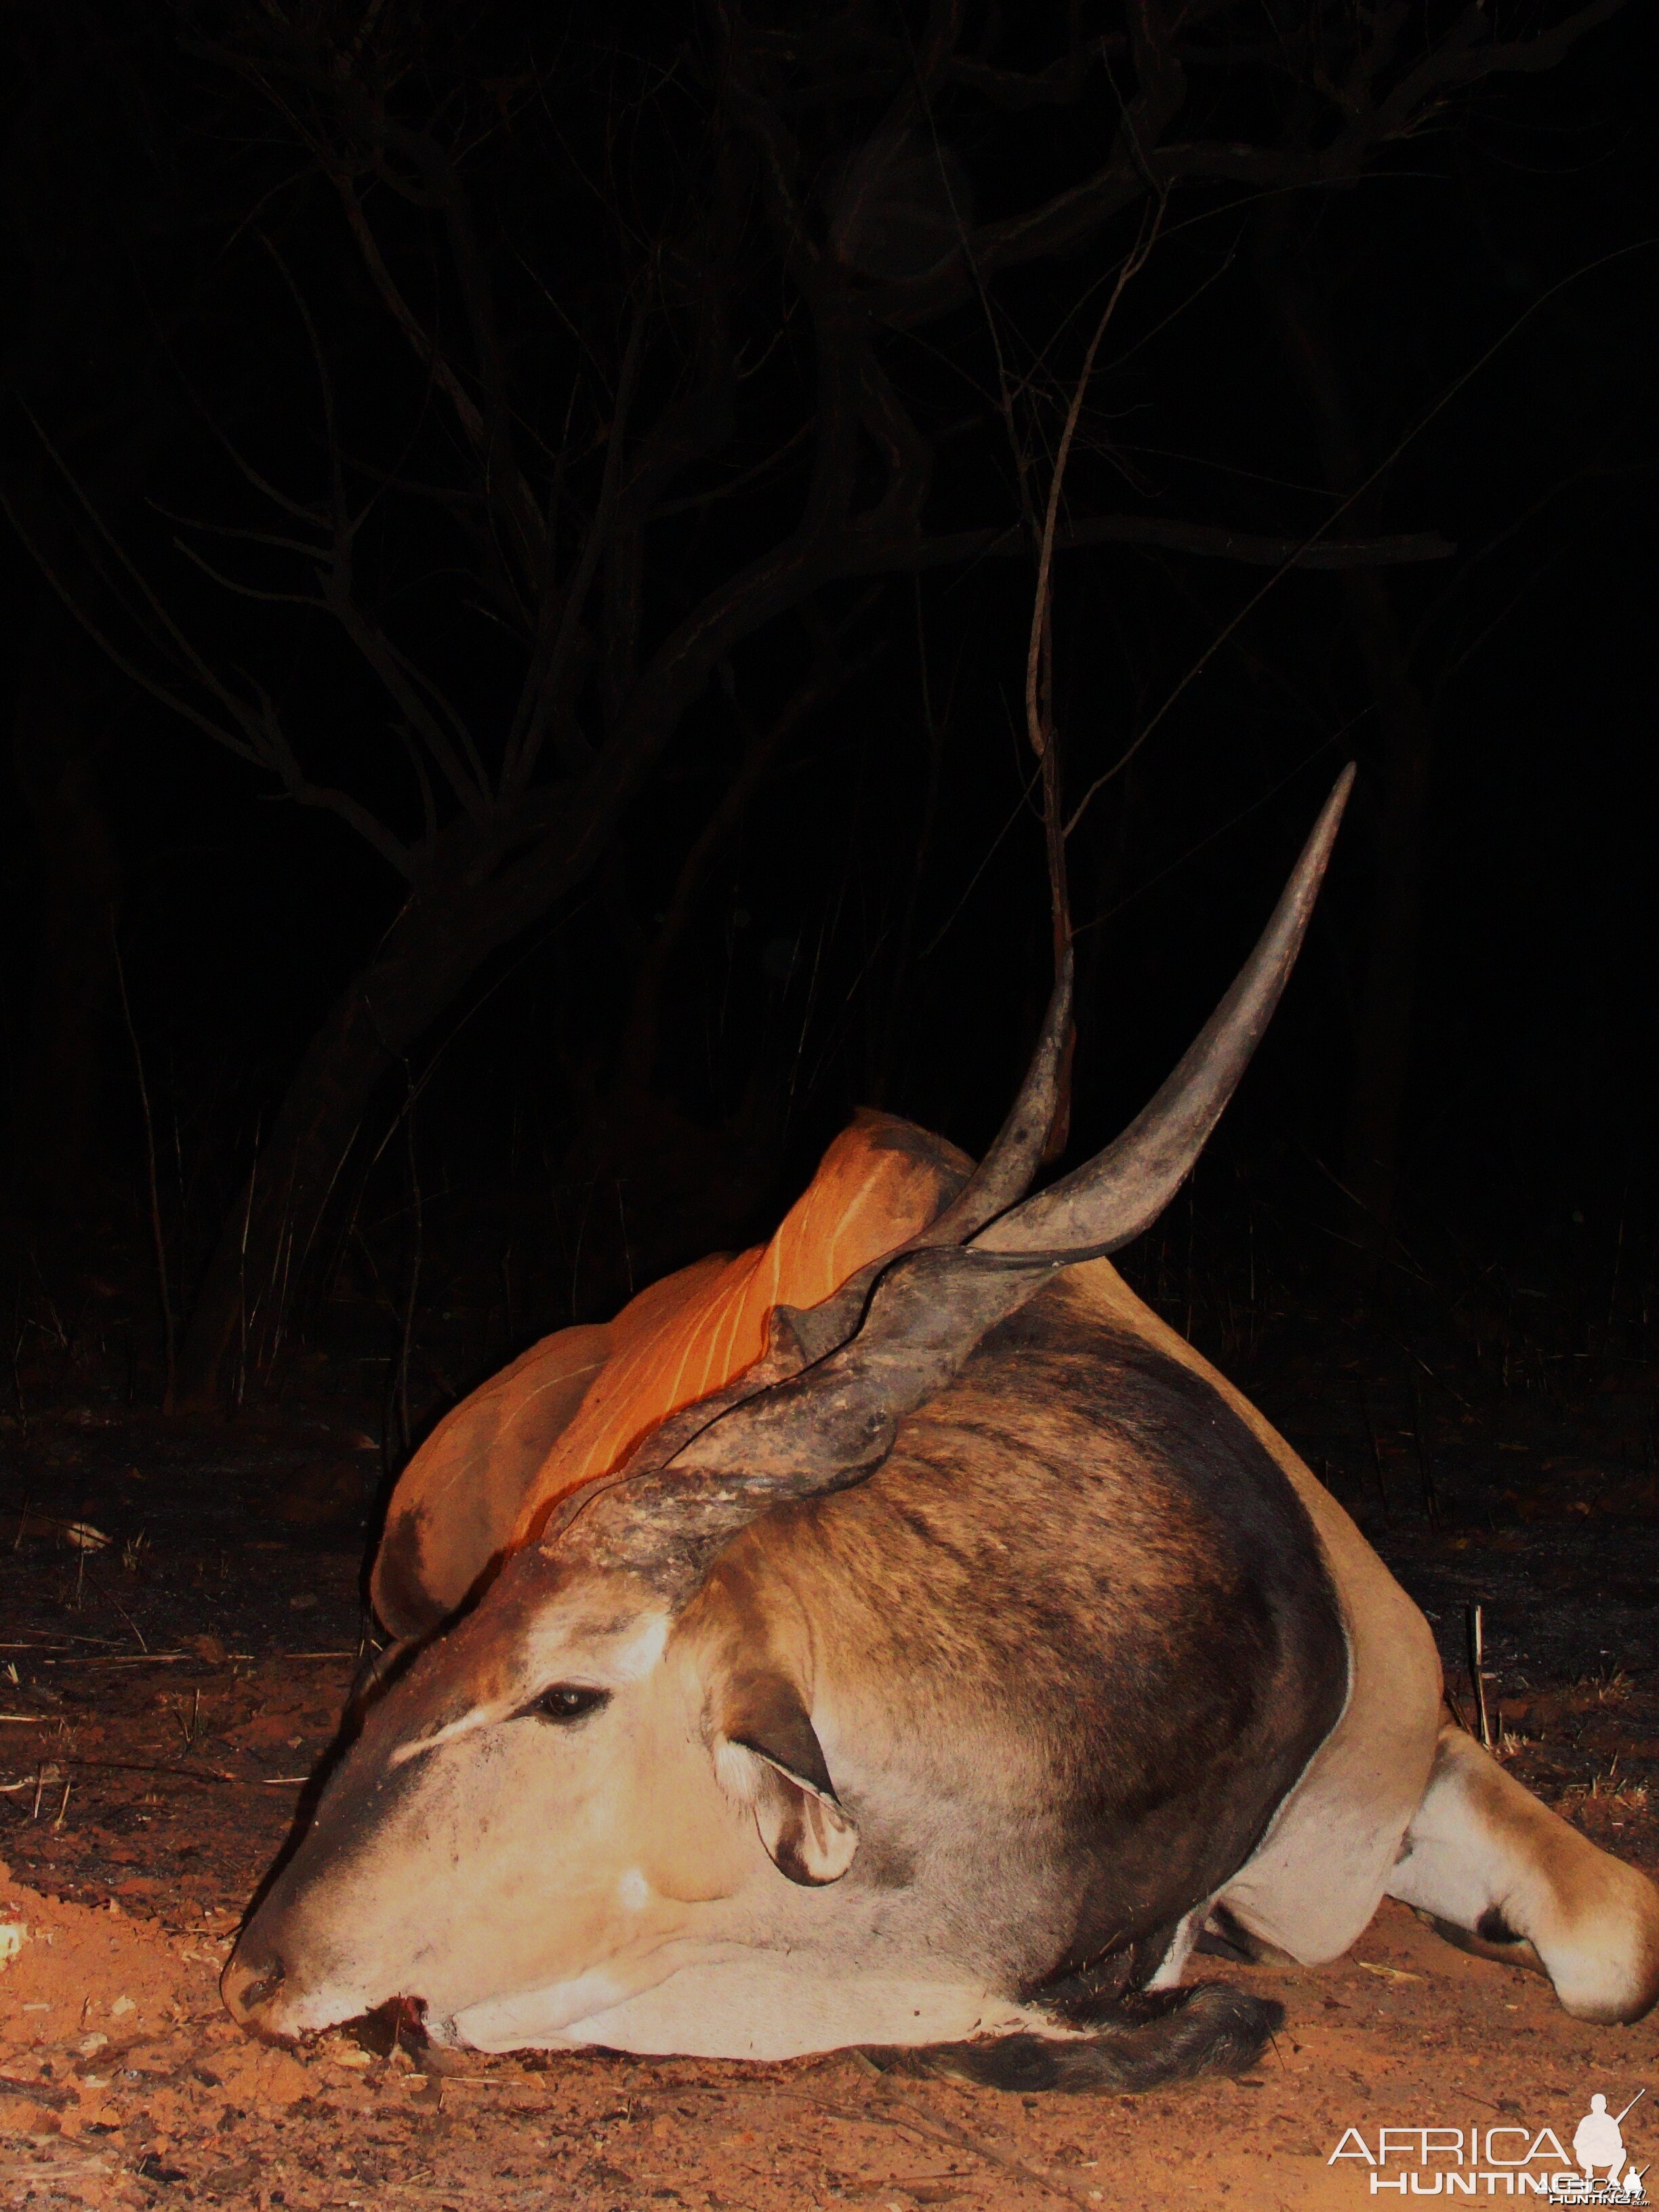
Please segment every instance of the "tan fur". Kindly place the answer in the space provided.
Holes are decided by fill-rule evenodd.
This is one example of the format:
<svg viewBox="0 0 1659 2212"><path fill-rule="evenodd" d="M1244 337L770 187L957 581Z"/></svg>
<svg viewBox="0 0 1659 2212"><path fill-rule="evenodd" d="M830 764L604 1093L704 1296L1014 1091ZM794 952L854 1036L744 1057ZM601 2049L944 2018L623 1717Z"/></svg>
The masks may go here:
<svg viewBox="0 0 1659 2212"><path fill-rule="evenodd" d="M1468 1733L1449 1723L1440 1729L1435 1769L1388 1885L1389 1894L1462 1929L1473 1929L1492 1911L1534 1952L1569 2013L1591 2021L1624 2021L1641 2017L1659 1996L1659 1894L1642 1874L1600 1850L1516 1782ZM1489 1941L1479 1946L1486 1956L1501 1958L1506 1947Z"/></svg>
<svg viewBox="0 0 1659 2212"><path fill-rule="evenodd" d="M1441 1717L1439 1668L1428 1626L1346 1516L1258 1413L1132 1294L1107 1263L1077 1267L980 1349L955 1384L903 1421L889 1460L861 1486L773 1510L734 1540L677 1618L645 1583L588 1570L562 1579L555 1551L511 1559L485 1603L447 1632L368 1718L363 1741L324 1797L316 1831L266 1898L225 1978L232 2008L274 2033L306 2033L404 1992L421 1996L434 2033L489 2049L597 2042L620 2048L772 2059L855 2043L937 2044L1017 2032L1069 2035L1032 1997L1031 1964L1161 1939L1144 1971L1173 1984L1206 1897L1278 1950L1309 1962L1336 1955L1362 1930L1385 1890L1467 1929L1495 1907L1582 2018L1633 2018L1659 1989L1659 1895L1547 1811ZM1215 1520L1135 1412L1136 1395L1164 1388L1122 1347L1140 1342L1218 1392L1286 1478L1314 1528L1346 1637L1349 1673L1341 1704L1337 1632L1281 1657L1254 1709L1271 1745L1275 1712L1307 1710L1310 1681L1333 1691L1306 1753L1297 1739L1269 1824L1228 1833L1202 1808L1211 1771L1262 1772L1243 1738L1147 1716L1140 1683L1226 1684L1249 1595ZM821 1746L839 1811L781 1848L779 1830L802 1811L785 1770L745 1755L740 1718L754 1680L772 1674L794 1686ZM1079 1950L1076 1919L1089 1835L1056 1826L1055 1778L1101 1747L1125 1801L1170 1808L1121 1828L1085 1885L1118 1901ZM608 1687L612 1705L568 1733L525 1717L527 1701L561 1680ZM1183 1925L1114 1917L1127 1899L1178 1895ZM1202 1455L1214 1416L1198 1397L1185 1450Z"/></svg>

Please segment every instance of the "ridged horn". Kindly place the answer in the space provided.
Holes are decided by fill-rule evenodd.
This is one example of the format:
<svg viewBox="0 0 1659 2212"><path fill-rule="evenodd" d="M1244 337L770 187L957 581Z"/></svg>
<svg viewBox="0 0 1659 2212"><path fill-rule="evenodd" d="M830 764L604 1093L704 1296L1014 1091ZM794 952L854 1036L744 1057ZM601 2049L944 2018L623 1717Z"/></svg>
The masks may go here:
<svg viewBox="0 0 1659 2212"><path fill-rule="evenodd" d="M1074 957L1067 945L1061 957L1034 1053L1013 1106L988 1150L956 1197L930 1224L907 1241L898 1253L963 1244L1026 1194L1041 1160L1060 1098L1060 1075L1073 1016ZM899 1255L892 1252L866 1264L827 1299L807 1310L781 1306L773 1311L773 1353L781 1361L793 1354L792 1373L817 1362L847 1342L861 1323L874 1285Z"/></svg>
<svg viewBox="0 0 1659 2212"><path fill-rule="evenodd" d="M1301 949L1356 773L1351 763L1338 779L1263 934L1211 1019L1149 1104L1111 1145L1084 1166L995 1221L975 1239L975 1249L1005 1252L1074 1249L1107 1254L1127 1244L1152 1224L1190 1173L1265 1032Z"/></svg>
<svg viewBox="0 0 1659 2212"><path fill-rule="evenodd" d="M1040 1164L1059 1102L1060 1076L1073 1013L1074 957L1069 945L1062 954L1036 1046L1013 1106L987 1153L955 1199L930 1226L912 1241L918 1249L965 1243L1025 1195Z"/></svg>
<svg viewBox="0 0 1659 2212"><path fill-rule="evenodd" d="M767 1355L728 1388L663 1423L612 1475L564 1500L543 1537L559 1556L640 1572L684 1602L717 1550L771 1506L854 1484L872 1471L890 1449L897 1422L951 1382L986 1334L1071 1265L1117 1250L1151 1225L1191 1170L1271 1018L1301 948L1354 775L1352 764L1337 781L1263 934L1211 1020L1150 1104L1104 1152L1036 1198L1012 1204L975 1233L994 1194L1024 1193L1047 1134L1070 1009L1070 963L1057 981L1030 1073L984 1168L928 1232L856 1282L805 1314L779 1309ZM937 1241L951 1215L956 1242Z"/></svg>

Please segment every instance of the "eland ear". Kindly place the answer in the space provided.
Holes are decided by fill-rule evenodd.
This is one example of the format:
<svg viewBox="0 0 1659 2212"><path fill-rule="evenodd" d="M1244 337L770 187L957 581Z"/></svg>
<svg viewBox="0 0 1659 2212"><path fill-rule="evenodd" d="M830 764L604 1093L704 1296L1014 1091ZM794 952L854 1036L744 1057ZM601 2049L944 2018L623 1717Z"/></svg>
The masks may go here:
<svg viewBox="0 0 1659 2212"><path fill-rule="evenodd" d="M499 1561L538 1473L608 1358L614 1333L609 1324L568 1328L543 1340L448 1412L404 1468L392 1495L370 1577L370 1601L381 1624L398 1640L428 1634L462 1605L486 1571Z"/></svg>
<svg viewBox="0 0 1659 2212"><path fill-rule="evenodd" d="M804 1886L826 1886L846 1874L859 1847L859 1829L836 1796L818 1739L798 1692L783 1676L751 1676L733 1686L716 1761L724 1784L753 1808L757 1828L769 1855L785 1877Z"/></svg>

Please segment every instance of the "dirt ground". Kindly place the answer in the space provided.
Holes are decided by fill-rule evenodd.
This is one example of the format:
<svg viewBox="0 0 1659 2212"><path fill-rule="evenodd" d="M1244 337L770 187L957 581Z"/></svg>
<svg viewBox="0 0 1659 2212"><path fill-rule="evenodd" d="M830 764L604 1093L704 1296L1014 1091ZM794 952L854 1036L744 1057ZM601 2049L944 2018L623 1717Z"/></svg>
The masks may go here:
<svg viewBox="0 0 1659 2212"><path fill-rule="evenodd" d="M555 2206L619 2212L659 2204L778 2212L836 2204L1355 2206L1423 2194L1534 2195L1560 2169L1593 2091L1629 2113L1625 2141L1638 2168L1659 2143L1656 2027L1590 2028L1567 2019L1540 1982L1450 1949L1401 1909L1389 1906L1346 1960L1318 1972L1203 1966L1283 2001L1286 2025L1255 2074L1139 2099L1029 2098L883 2075L854 2053L767 2069L604 2054L427 2062L338 2034L292 2055L250 2044L218 2008L216 1971L328 1741L360 1648L362 1547L380 1464L349 1404L319 1396L309 1410L207 1426L88 1408L0 1425L0 2205ZM1354 1509L1437 1623L1452 1687L1467 1704L1466 1608L1482 1604L1491 1703L1512 1767L1601 1842L1659 1873L1659 1650L1649 1376L1585 1399L1420 1400L1398 1375L1336 1387L1289 1364L1268 1408Z"/></svg>

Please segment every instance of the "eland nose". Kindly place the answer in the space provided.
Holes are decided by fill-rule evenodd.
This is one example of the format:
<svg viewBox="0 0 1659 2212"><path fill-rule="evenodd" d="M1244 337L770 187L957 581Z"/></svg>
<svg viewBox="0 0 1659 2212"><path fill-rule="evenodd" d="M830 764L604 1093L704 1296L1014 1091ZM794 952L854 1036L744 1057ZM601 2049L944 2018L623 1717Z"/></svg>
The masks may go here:
<svg viewBox="0 0 1659 2212"><path fill-rule="evenodd" d="M240 2024L258 2030L263 2024L259 2016L282 1989L287 1972L283 1960L273 1954L248 1951L240 1946L222 1971L221 1993L229 2011Z"/></svg>

